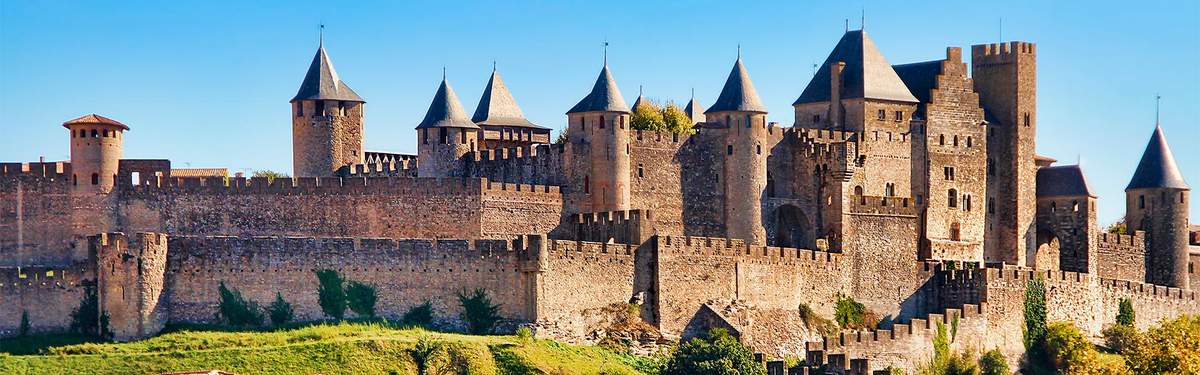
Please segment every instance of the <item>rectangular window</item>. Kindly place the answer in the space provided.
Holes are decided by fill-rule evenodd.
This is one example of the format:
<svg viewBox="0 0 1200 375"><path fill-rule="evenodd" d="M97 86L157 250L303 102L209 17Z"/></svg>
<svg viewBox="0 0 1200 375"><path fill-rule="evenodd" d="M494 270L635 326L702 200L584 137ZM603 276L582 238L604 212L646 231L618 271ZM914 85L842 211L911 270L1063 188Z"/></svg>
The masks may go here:
<svg viewBox="0 0 1200 375"><path fill-rule="evenodd" d="M727 145L727 155L732 155L733 153L733 146L731 145Z"/></svg>
<svg viewBox="0 0 1200 375"><path fill-rule="evenodd" d="M896 121L898 122L903 120L903 111L895 111L894 116L894 121Z"/></svg>
<svg viewBox="0 0 1200 375"><path fill-rule="evenodd" d="M639 163L637 167L637 174L639 178L644 177L644 168L643 164Z"/></svg>
<svg viewBox="0 0 1200 375"><path fill-rule="evenodd" d="M879 109L877 113L877 119L880 120L886 120L886 110L882 109Z"/></svg>
<svg viewBox="0 0 1200 375"><path fill-rule="evenodd" d="M813 123L819 123L820 121L820 115L813 115L812 120Z"/></svg>

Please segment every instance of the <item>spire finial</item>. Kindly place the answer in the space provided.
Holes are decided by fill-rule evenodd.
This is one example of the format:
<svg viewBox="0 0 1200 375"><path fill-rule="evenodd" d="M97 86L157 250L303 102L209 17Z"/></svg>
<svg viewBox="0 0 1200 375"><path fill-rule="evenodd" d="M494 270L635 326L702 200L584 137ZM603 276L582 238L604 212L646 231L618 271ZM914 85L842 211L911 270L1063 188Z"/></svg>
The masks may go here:
<svg viewBox="0 0 1200 375"><path fill-rule="evenodd" d="M443 66L443 81L446 81L447 76L446 72L446 68L447 67Z"/></svg>
<svg viewBox="0 0 1200 375"><path fill-rule="evenodd" d="M847 32L849 31L849 19L847 18L844 19L845 27L844 31Z"/></svg>
<svg viewBox="0 0 1200 375"><path fill-rule="evenodd" d="M643 85L639 84L639 96L642 96L643 94Z"/></svg>
<svg viewBox="0 0 1200 375"><path fill-rule="evenodd" d="M607 48L609 44L609 42L605 38L603 45L603 60L604 66L607 66Z"/></svg>
<svg viewBox="0 0 1200 375"><path fill-rule="evenodd" d="M737 45L737 59L740 60L741 58L741 46L739 42Z"/></svg>
<svg viewBox="0 0 1200 375"><path fill-rule="evenodd" d="M694 99L695 97L694 91L695 93L694 87L692 87L691 90L691 98Z"/></svg>
<svg viewBox="0 0 1200 375"><path fill-rule="evenodd" d="M1161 95L1157 94L1156 95L1156 104L1155 123L1156 127L1160 127L1160 107Z"/></svg>
<svg viewBox="0 0 1200 375"><path fill-rule="evenodd" d="M860 20L860 29L861 31L865 31L865 5L861 7Z"/></svg>
<svg viewBox="0 0 1200 375"><path fill-rule="evenodd" d="M496 72L497 70L497 63L495 59L493 59L493 72Z"/></svg>
<svg viewBox="0 0 1200 375"><path fill-rule="evenodd" d="M323 47L323 30L325 26L322 22L319 25L319 47Z"/></svg>
<svg viewBox="0 0 1200 375"><path fill-rule="evenodd" d="M999 38L998 42L1002 42L1004 41L1003 36L1003 17L999 17Z"/></svg>

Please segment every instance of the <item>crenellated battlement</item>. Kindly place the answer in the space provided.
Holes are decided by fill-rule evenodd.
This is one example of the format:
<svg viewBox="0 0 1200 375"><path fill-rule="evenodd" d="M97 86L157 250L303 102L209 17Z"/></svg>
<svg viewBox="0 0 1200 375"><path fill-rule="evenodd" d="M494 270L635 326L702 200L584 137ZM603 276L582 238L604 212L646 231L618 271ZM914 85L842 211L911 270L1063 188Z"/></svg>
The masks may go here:
<svg viewBox="0 0 1200 375"><path fill-rule="evenodd" d="M638 245L646 241L654 232L654 220L652 212L648 210L635 209L629 210L582 213L573 214L568 219L574 230L572 239L581 241L610 242Z"/></svg>
<svg viewBox="0 0 1200 375"><path fill-rule="evenodd" d="M565 144L540 144L518 147L500 148L479 150L468 153L464 158L478 162L514 160L531 159L553 154L561 153L565 151Z"/></svg>
<svg viewBox="0 0 1200 375"><path fill-rule="evenodd" d="M985 44L972 46L972 60L973 64L1001 64L1014 62L1017 56L1024 55L1036 55L1036 44L1028 42L1014 41L1009 42Z"/></svg>
<svg viewBox="0 0 1200 375"><path fill-rule="evenodd" d="M595 256L604 255L611 258L617 258L627 260L632 260L636 254L637 244L625 244L583 241L565 240L550 240L548 246L548 253L552 256L572 256L576 254L584 256Z"/></svg>
<svg viewBox="0 0 1200 375"><path fill-rule="evenodd" d="M630 142L633 147L672 147L677 148L686 143L694 135L681 134L663 131L656 131L634 130ZM702 129L695 129L699 131Z"/></svg>
<svg viewBox="0 0 1200 375"><path fill-rule="evenodd" d="M1099 244L1104 244L1116 246L1144 246L1145 240L1145 232L1139 230L1131 235L1103 232L1097 234L1096 239Z"/></svg>
<svg viewBox="0 0 1200 375"><path fill-rule="evenodd" d="M820 352L820 355L829 355L835 353L846 353L852 351L860 356L870 352L885 353L895 351L891 344L907 345L907 340L914 336L922 338L931 337L937 334L938 326L943 324L948 331L955 317L960 319L959 325L965 325L967 319L974 319L983 315L989 309L986 303L978 304L964 304L959 308L946 308L937 313L928 314L925 318L913 318L907 323L894 323L891 329L857 330L840 332L834 335L823 336L821 340L805 343L806 352Z"/></svg>
<svg viewBox="0 0 1200 375"><path fill-rule="evenodd" d="M93 265L88 262L77 262L67 266L55 267L44 266L22 267L0 267L0 289L25 287L30 288L58 288L79 286L83 281L94 278L95 269Z"/></svg>
<svg viewBox="0 0 1200 375"><path fill-rule="evenodd" d="M11 176L15 177L24 176L54 178L68 178L71 170L69 162L28 162L26 163L0 163L0 177L6 177Z"/></svg>
<svg viewBox="0 0 1200 375"><path fill-rule="evenodd" d="M278 266L285 267L289 263L303 259L350 260L358 259L371 261L366 263L402 263L414 260L441 260L452 263L457 259L497 260L530 259L538 258L541 245L547 242L543 236L529 235L511 239L479 239L473 240L413 238L302 237L255 236L251 237L223 236L171 236L169 258L175 272L183 265L224 264L237 264L236 260L248 257L279 260Z"/></svg>
<svg viewBox="0 0 1200 375"><path fill-rule="evenodd" d="M815 250L756 245L748 244L743 240L739 239L685 236L656 236L654 239L656 247L661 254L676 256L707 256L728 257L775 262L808 262L830 266L835 266L840 263L842 254Z"/></svg>
<svg viewBox="0 0 1200 375"><path fill-rule="evenodd" d="M1102 288L1124 294L1133 295L1138 295L1152 298L1163 299L1193 303L1197 301L1196 290L1185 290L1177 288L1125 280L1119 280L1103 278L1099 278L1099 283Z"/></svg>
<svg viewBox="0 0 1200 375"><path fill-rule="evenodd" d="M263 177L244 178L240 177L227 178L221 177L172 177L159 180L148 180L138 185L122 185L122 191L128 194L183 193L216 194L345 194L402 194L414 192L422 192L444 194L477 194L489 191L506 191L557 194L561 194L560 187L549 185L519 184L490 181L486 178L442 178L386 177L373 176L369 177L335 177L279 178L270 179Z"/></svg>

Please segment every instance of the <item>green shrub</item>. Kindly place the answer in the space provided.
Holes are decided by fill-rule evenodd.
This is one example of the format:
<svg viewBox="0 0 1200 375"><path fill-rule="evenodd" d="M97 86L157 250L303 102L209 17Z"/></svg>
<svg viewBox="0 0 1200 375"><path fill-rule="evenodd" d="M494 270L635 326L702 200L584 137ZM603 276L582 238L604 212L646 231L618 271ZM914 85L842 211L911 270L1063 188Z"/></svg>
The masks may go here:
<svg viewBox="0 0 1200 375"><path fill-rule="evenodd" d="M1124 354L1131 370L1138 374L1200 374L1200 316L1184 316L1162 321L1159 325L1151 328Z"/></svg>
<svg viewBox="0 0 1200 375"><path fill-rule="evenodd" d="M1024 318L1025 324L1023 334L1023 338L1026 349L1034 348L1041 343L1045 336L1046 332L1046 294L1045 281L1038 277L1028 281L1025 295L1024 306Z"/></svg>
<svg viewBox="0 0 1200 375"><path fill-rule="evenodd" d="M28 314L28 310L23 310L22 313L19 327L19 331L18 336L23 337L27 336L29 333L31 328Z"/></svg>
<svg viewBox="0 0 1200 375"><path fill-rule="evenodd" d="M766 373L765 367L755 361L752 349L742 344L725 330L717 328L709 332L703 337L694 338L683 343L677 348L668 360L661 373L663 375L704 374L738 374L749 375Z"/></svg>
<svg viewBox="0 0 1200 375"><path fill-rule="evenodd" d="M645 100L633 107L630 121L630 125L633 130L654 131L662 131L666 130L666 124L663 118L663 114L661 108L655 103Z"/></svg>
<svg viewBox="0 0 1200 375"><path fill-rule="evenodd" d="M1008 375L1012 373L1009 369L1006 359L1002 351L997 348L995 348L984 353L979 359L980 375Z"/></svg>
<svg viewBox="0 0 1200 375"><path fill-rule="evenodd" d="M347 305L346 296L343 286L343 278L337 271L329 269L316 270L316 276L319 282L318 289L318 301L324 314L335 319L343 319Z"/></svg>
<svg viewBox="0 0 1200 375"><path fill-rule="evenodd" d="M807 304L801 304L799 307L799 314L801 319L809 329L813 329L822 335L828 335L836 332L838 328L837 324L830 320L819 315Z"/></svg>
<svg viewBox="0 0 1200 375"><path fill-rule="evenodd" d="M431 367L433 367L437 359L445 350L445 345L441 342L435 340L427 336L421 336L412 348L407 351L416 368L418 375L422 375L431 374Z"/></svg>
<svg viewBox="0 0 1200 375"><path fill-rule="evenodd" d="M1105 341L1105 346L1110 350L1115 353L1123 354L1132 349L1133 347L1141 337L1140 333L1132 326L1117 324L1102 331Z"/></svg>
<svg viewBox="0 0 1200 375"><path fill-rule="evenodd" d="M1116 317L1116 322L1118 325L1131 326L1135 326L1135 312L1131 300L1127 298L1121 298L1119 305L1118 313Z"/></svg>
<svg viewBox="0 0 1200 375"><path fill-rule="evenodd" d="M112 337L112 333L109 329L109 316L106 312L100 313L99 302L97 292L94 282L86 282L83 284L84 290L84 294L79 306L72 311L71 316L72 321L70 327L71 332L101 339L107 339Z"/></svg>
<svg viewBox="0 0 1200 375"><path fill-rule="evenodd" d="M864 305L847 296L839 296L835 308L835 320L841 328L850 329L874 328L878 321L866 308Z"/></svg>
<svg viewBox="0 0 1200 375"><path fill-rule="evenodd" d="M279 326L288 322L294 318L294 313L292 305L283 299L282 294L277 292L276 299L268 306L269 317L273 326Z"/></svg>
<svg viewBox="0 0 1200 375"><path fill-rule="evenodd" d="M486 334L491 332L497 322L501 320L499 313L500 305L492 303L485 290L481 288L476 290L469 296L465 290L458 293L458 299L463 310L460 316L463 321L467 326L468 332L474 334Z"/></svg>
<svg viewBox="0 0 1200 375"><path fill-rule="evenodd" d="M363 317L375 317L375 306L377 299L377 292L374 286L356 281L349 281L345 288L347 304L350 310Z"/></svg>
<svg viewBox="0 0 1200 375"><path fill-rule="evenodd" d="M433 319L433 313L431 301L425 301L424 303L411 307L402 317L402 325L409 326L429 327L432 323Z"/></svg>
<svg viewBox="0 0 1200 375"><path fill-rule="evenodd" d="M942 363L948 361L950 357L950 341L947 334L945 324L937 321L937 329L935 335L932 340L932 343L934 351L934 356L933 361L936 363Z"/></svg>
<svg viewBox="0 0 1200 375"><path fill-rule="evenodd" d="M231 326L243 327L250 326L258 326L262 324L263 319L263 315L258 304L243 297L238 289L233 289L227 288L223 281L219 285L219 302L218 317L220 321Z"/></svg>
<svg viewBox="0 0 1200 375"><path fill-rule="evenodd" d="M527 345L533 342L533 331L528 327L520 327L515 332L518 339L523 345Z"/></svg>
<svg viewBox="0 0 1200 375"><path fill-rule="evenodd" d="M1123 374L1129 372L1122 361L1114 361L1102 356L1072 322L1054 322L1047 326L1042 348L1046 361L1041 364L1049 368L1054 368L1065 374Z"/></svg>

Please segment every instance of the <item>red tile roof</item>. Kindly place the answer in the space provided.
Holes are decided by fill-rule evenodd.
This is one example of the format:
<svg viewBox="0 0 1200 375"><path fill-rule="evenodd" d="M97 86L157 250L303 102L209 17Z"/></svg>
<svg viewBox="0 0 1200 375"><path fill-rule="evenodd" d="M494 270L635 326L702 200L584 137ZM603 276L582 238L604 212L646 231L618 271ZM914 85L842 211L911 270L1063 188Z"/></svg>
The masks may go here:
<svg viewBox="0 0 1200 375"><path fill-rule="evenodd" d="M95 114L89 114L68 121L63 123L63 127L69 127L70 125L93 124L98 124L113 125L121 127L124 130L129 130L128 126L118 121L102 116Z"/></svg>

